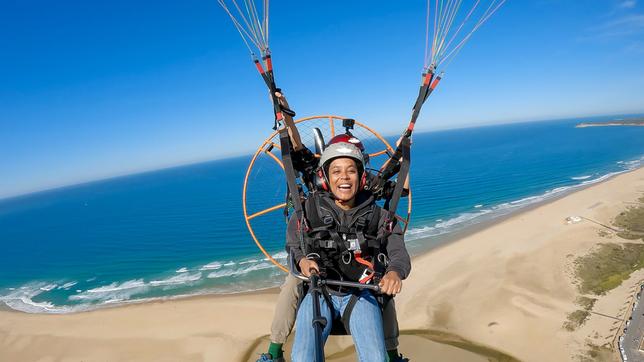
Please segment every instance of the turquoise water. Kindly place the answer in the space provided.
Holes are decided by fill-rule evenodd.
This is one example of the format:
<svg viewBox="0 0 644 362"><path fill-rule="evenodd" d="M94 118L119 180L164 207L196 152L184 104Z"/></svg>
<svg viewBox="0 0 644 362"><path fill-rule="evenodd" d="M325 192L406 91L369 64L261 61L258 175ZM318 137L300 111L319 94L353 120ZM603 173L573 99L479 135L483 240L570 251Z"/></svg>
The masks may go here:
<svg viewBox="0 0 644 362"><path fill-rule="evenodd" d="M281 284L282 274L258 250L248 233L241 209L241 190L250 156L246 156L94 182L0 201L0 301L14 309L29 312L61 313L129 302L196 294L238 292L271 287ZM412 153L413 218L406 237L409 247L417 251L429 247L436 238L509 213L640 166L644 160L644 127L620 127L574 128L576 120L552 121L483 127L415 134ZM280 173L260 164L250 177L255 189L249 203L257 210L284 200L285 189ZM277 212L253 220L253 227L270 253L283 262L286 256L283 250L284 216Z"/></svg>

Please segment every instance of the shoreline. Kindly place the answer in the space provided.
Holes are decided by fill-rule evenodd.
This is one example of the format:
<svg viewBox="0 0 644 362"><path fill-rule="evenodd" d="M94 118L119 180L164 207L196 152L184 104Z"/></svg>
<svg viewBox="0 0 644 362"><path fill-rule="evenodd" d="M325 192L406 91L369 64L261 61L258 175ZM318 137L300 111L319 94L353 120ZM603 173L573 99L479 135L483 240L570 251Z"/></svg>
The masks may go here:
<svg viewBox="0 0 644 362"><path fill-rule="evenodd" d="M584 255L597 244L611 241L598 235L603 228L591 222L565 223L566 216L577 215L607 223L644 191L644 168L638 168L522 210L422 254L413 258L413 270L396 302L402 337L400 351L413 360L443 360L484 361L482 356L462 345L430 341L413 333L444 333L476 346L482 346L523 361L570 360L585 352L587 340L611 338L611 320L595 315L579 330L568 332L561 327L567 315L578 308L574 302L579 295L570 272L575 256ZM260 351L266 348L265 338L269 332L278 290L272 289L228 295L203 295L105 308L81 313L59 314L37 314L14 311L0 311L0 360L28 361L46 358L94 361L113 360L174 360L191 361L244 360L245 356L255 357L253 347ZM643 278L644 270L640 270L616 289L599 298L594 311L608 315L617 315L627 296L633 280ZM348 337L332 337L328 346L333 361L353 360Z"/></svg>
<svg viewBox="0 0 644 362"><path fill-rule="evenodd" d="M551 197L534 203L521 206L507 214L500 215L480 222L472 225L468 225L464 227L442 235L425 237L418 239L420 241L426 241L431 238L438 239L437 245L429 247L427 250L413 256L413 258L421 257L422 255L430 252L435 249L448 245L453 242L463 239L485 230L495 225L538 208L555 202L566 197L594 186L602 184L622 175L638 171L644 168L644 164L639 167L621 172L608 174L601 177L607 177L598 182L576 185L571 188Z"/></svg>
<svg viewBox="0 0 644 362"><path fill-rule="evenodd" d="M409 242L417 245L410 248L415 252L411 255L413 261L460 240L484 231L507 220L547 205L594 186L608 182L617 177L644 169L644 164L636 168L610 173L602 176L590 183L569 186L566 190L536 202L518 206L513 210L505 214L497 215L452 231L434 236L424 236ZM235 292L223 293L196 292L192 294L185 294L169 296L128 300L112 304L101 304L92 306L86 309L74 310L66 312L28 312L12 308L4 303L0 303L0 311L39 315L65 315L83 313L88 313L101 310L119 308L137 305L182 300L188 300L204 298L238 296L262 294L279 294L279 285L269 287ZM538 195L543 196L548 192ZM417 244L425 244L424 247Z"/></svg>

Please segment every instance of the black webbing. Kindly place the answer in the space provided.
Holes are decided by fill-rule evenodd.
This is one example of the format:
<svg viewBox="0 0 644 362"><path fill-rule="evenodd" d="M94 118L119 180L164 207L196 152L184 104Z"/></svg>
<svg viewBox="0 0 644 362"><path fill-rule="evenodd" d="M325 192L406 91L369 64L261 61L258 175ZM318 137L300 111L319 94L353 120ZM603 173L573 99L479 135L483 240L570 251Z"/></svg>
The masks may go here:
<svg viewBox="0 0 644 362"><path fill-rule="evenodd" d="M280 138L281 155L287 181L287 184L295 214L295 215L301 223L303 216L303 212L299 189L296 183L296 176L291 155L291 143L287 128L283 127L279 132Z"/></svg>
<svg viewBox="0 0 644 362"><path fill-rule="evenodd" d="M409 173L410 163L410 139L407 137L402 137L400 144L402 151L402 160L396 184L388 209L390 213L391 218L390 222L394 220L395 215L398 204L403 192L405 182L407 178Z"/></svg>
<svg viewBox="0 0 644 362"><path fill-rule="evenodd" d="M411 133L411 131L420 113L422 106L431 92L430 89L430 84L432 83L429 83L421 85L417 99L414 106L410 122L410 127L408 127L407 132Z"/></svg>
<svg viewBox="0 0 644 362"><path fill-rule="evenodd" d="M281 89L277 87L275 81L274 74L271 63L272 61L270 55L268 55L263 58L263 62L267 65L267 69L265 71L261 64L261 62L257 59L254 60L256 66L268 88L270 93L271 100L273 104L275 118L275 122L273 128L276 131L278 127L278 121L283 117L282 113L289 114L292 118L296 114L291 110L287 108L282 106L276 94L277 92L281 93Z"/></svg>

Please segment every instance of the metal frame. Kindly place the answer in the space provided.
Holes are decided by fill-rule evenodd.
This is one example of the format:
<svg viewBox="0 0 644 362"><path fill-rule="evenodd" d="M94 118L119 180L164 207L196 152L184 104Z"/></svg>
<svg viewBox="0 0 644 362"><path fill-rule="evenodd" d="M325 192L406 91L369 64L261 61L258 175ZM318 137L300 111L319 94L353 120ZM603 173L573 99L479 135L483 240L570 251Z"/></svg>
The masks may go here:
<svg viewBox="0 0 644 362"><path fill-rule="evenodd" d="M280 132L275 130L258 148L254 154L247 169L244 180L242 199L242 205L245 222L250 234L258 248L272 263L288 274L288 269L277 261L268 253L259 240L254 231L250 222L254 218L276 211L286 206L285 203L278 204L257 212L250 214L247 208L247 193L250 174L256 161L261 154L266 154L270 157L283 169L285 169L280 159L271 152L272 148L280 149L280 146L272 141ZM355 125L360 127L371 133L380 141L384 144L385 149L368 155L371 157L389 154L393 154L394 150L391 146L379 133L362 123L356 121ZM294 121L295 125L308 121L328 118L330 125L331 135L335 137L335 121L340 121L347 118L335 115L319 115L315 116L305 117ZM407 218L398 217L398 219L405 224L404 231L407 229L412 211L412 195L410 190L408 197Z"/></svg>

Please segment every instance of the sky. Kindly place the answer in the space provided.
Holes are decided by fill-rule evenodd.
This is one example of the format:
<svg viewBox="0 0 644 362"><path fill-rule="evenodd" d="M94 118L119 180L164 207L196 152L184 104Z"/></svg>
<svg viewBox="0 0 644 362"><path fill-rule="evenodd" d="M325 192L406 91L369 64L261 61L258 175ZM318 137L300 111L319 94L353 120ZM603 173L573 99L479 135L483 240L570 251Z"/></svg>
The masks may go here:
<svg viewBox="0 0 644 362"><path fill-rule="evenodd" d="M199 0L176 2L148 1L66 1L0 0L0 80L0 198L125 174L251 153L271 131L273 115L267 92L238 33L216 0ZM644 112L644 0L510 0L477 32L448 67L442 82L423 109L415 130L424 131L491 124ZM398 134L406 125L418 89L425 43L425 1L271 1L270 40L277 83L298 115L334 114L357 119L384 134Z"/></svg>

